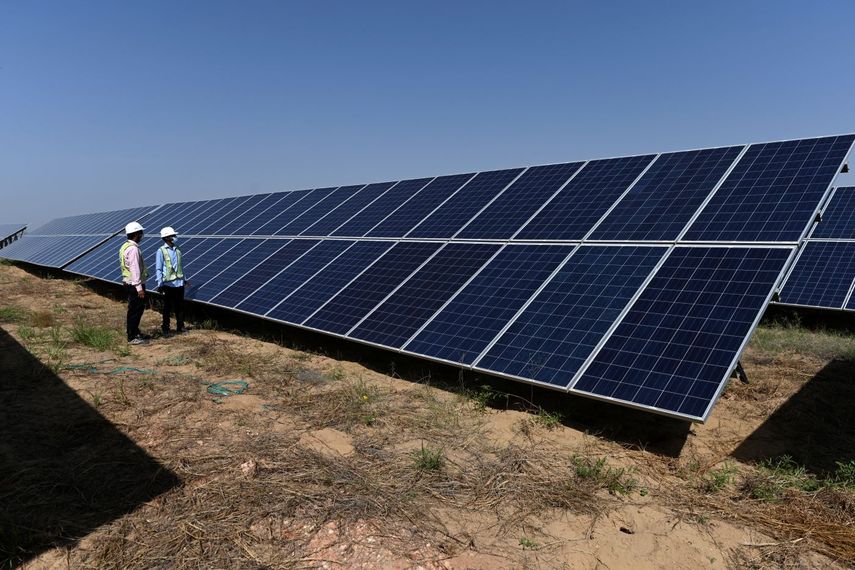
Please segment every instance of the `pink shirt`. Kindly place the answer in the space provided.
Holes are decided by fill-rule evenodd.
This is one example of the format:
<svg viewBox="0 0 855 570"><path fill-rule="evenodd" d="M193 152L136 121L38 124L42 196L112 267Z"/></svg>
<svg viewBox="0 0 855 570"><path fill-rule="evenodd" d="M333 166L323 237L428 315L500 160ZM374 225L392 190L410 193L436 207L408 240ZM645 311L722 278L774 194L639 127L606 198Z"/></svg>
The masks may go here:
<svg viewBox="0 0 855 570"><path fill-rule="evenodd" d="M142 272L141 268L142 264L140 249L135 242L134 245L126 249L124 255L126 265L130 271L130 280L125 282L135 287L138 291L142 291L143 281L141 277Z"/></svg>

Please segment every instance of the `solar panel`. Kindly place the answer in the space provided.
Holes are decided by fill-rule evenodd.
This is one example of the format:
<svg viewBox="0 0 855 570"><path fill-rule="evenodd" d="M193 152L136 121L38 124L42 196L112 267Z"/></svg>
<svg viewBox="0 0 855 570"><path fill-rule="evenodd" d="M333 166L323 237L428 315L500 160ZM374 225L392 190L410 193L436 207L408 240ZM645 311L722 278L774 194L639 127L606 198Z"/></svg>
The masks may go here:
<svg viewBox="0 0 855 570"><path fill-rule="evenodd" d="M331 210L336 208L365 186L363 185L341 187L328 194L319 201L282 228L276 232L276 235L298 235L318 221Z"/></svg>
<svg viewBox="0 0 855 570"><path fill-rule="evenodd" d="M435 242L399 242L333 297L308 319L303 324L308 327L328 332L344 335L381 301L392 292L414 271L434 254L443 245Z"/></svg>
<svg viewBox="0 0 855 570"><path fill-rule="evenodd" d="M367 185L357 192L346 201L303 231L301 235L310 236L327 236L355 215L378 199L391 188L396 182L384 182Z"/></svg>
<svg viewBox="0 0 855 570"><path fill-rule="evenodd" d="M853 135L751 145L730 174L689 228L683 239L698 241L795 242L801 238L814 216L834 177L839 171L855 139Z"/></svg>
<svg viewBox="0 0 855 570"><path fill-rule="evenodd" d="M811 235L811 239L855 239L855 187L842 187L836 188L829 203L823 212L821 222L816 225Z"/></svg>
<svg viewBox="0 0 855 570"><path fill-rule="evenodd" d="M675 241L697 210L723 177L744 148L736 146L723 148L672 153L660 155L649 169L588 237L592 240L641 241L653 240Z"/></svg>
<svg viewBox="0 0 855 570"><path fill-rule="evenodd" d="M264 315L285 298L318 273L356 242L347 240L326 240L319 243L296 261L283 268L266 282L262 284L243 301L237 305L237 309L260 315Z"/></svg>
<svg viewBox="0 0 855 570"><path fill-rule="evenodd" d="M1 249L9 245L21 237L26 229L26 225L6 224L0 224L0 249Z"/></svg>
<svg viewBox="0 0 855 570"><path fill-rule="evenodd" d="M517 178L525 170L521 168L484 172L478 174L406 235L410 238L450 238L454 235L477 213Z"/></svg>
<svg viewBox="0 0 855 570"><path fill-rule="evenodd" d="M632 184L654 159L654 155L590 161L514 238L528 240L581 240L609 208Z"/></svg>
<svg viewBox="0 0 855 570"><path fill-rule="evenodd" d="M404 351L452 363L471 364L490 342L569 254L575 246L557 245L508 245L492 260L443 308L404 346Z"/></svg>
<svg viewBox="0 0 855 570"><path fill-rule="evenodd" d="M377 241L365 241L357 243L336 258L294 291L285 296L265 316L284 322L298 324L303 322L344 287L359 275L395 244L391 242Z"/></svg>
<svg viewBox="0 0 855 570"><path fill-rule="evenodd" d="M508 327L475 363L475 368L523 380L565 388L659 262L667 252L667 247L613 246L582 246L572 254L563 266L520 314L510 322Z"/></svg>
<svg viewBox="0 0 855 570"><path fill-rule="evenodd" d="M782 288L779 301L784 304L822 308L843 308L855 277L855 242L843 242L809 241L799 254L793 269L787 278Z"/></svg>
<svg viewBox="0 0 855 570"><path fill-rule="evenodd" d="M476 244L458 243L446 245L398 289L377 307L348 333L349 337L396 348L401 346L468 280L500 249L498 244Z"/></svg>
<svg viewBox="0 0 855 570"><path fill-rule="evenodd" d="M768 302L781 273L792 254L794 248L704 247L677 247L672 252L572 388L573 392L653 410L664 411L693 420L704 420L727 381L739 355Z"/></svg>
<svg viewBox="0 0 855 570"><path fill-rule="evenodd" d="M248 296L279 272L283 267L287 267L320 242L317 240L302 240L280 241L279 244L271 243L271 248L279 247L275 252L266 257L267 250L260 248L251 254L250 258L234 265L229 271L228 276L237 274L239 278L226 287L218 294L211 298L211 303L231 308L235 307ZM248 265L257 262L254 268L241 272L241 265Z"/></svg>
<svg viewBox="0 0 855 570"><path fill-rule="evenodd" d="M398 183L330 234L334 236L349 237L360 237L364 235L394 211L407 200L434 179L431 178L423 178L419 179L407 180Z"/></svg>
<svg viewBox="0 0 855 570"><path fill-rule="evenodd" d="M529 218L576 174L584 163L575 162L563 164L531 167L510 186L500 194L454 237L461 239L509 239L527 222Z"/></svg>
<svg viewBox="0 0 855 570"><path fill-rule="evenodd" d="M370 237L382 237L393 238L402 237L410 231L429 214L457 191L473 177L474 173L438 177L413 196L366 234Z"/></svg>
<svg viewBox="0 0 855 570"><path fill-rule="evenodd" d="M199 271L194 271L188 296L194 300L209 301L239 278L254 268L284 245L282 240L245 239L211 262Z"/></svg>

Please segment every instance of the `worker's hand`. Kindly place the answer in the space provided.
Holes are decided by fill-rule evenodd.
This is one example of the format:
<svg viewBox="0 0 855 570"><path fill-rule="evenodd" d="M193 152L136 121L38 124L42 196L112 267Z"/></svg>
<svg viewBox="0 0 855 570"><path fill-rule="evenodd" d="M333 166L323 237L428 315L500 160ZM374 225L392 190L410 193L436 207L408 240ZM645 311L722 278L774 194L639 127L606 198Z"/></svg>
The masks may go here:
<svg viewBox="0 0 855 570"><path fill-rule="evenodd" d="M145 291L144 289L140 289L137 294L140 299L144 299L145 297Z"/></svg>

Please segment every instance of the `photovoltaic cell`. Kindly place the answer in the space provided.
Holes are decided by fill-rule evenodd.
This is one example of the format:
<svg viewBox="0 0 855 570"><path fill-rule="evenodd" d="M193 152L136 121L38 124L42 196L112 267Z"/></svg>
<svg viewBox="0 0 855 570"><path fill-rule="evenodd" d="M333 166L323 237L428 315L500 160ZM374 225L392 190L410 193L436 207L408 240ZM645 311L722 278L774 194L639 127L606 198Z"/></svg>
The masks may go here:
<svg viewBox="0 0 855 570"><path fill-rule="evenodd" d="M217 295L211 299L211 303L231 308L235 307L246 298L280 271L298 259L309 250L320 242L316 240L302 240L284 241L279 239L280 248L267 258L262 260L252 269L243 273L239 278ZM259 254L252 256L254 261L263 253L259 247Z"/></svg>
<svg viewBox="0 0 855 570"><path fill-rule="evenodd" d="M330 234L337 228L381 196L393 186L395 182L371 183L360 190L343 203L304 231L300 235L309 236L326 236Z"/></svg>
<svg viewBox="0 0 855 570"><path fill-rule="evenodd" d="M268 215L258 219L258 223L251 223L256 227L251 231L242 229L240 233L256 236L273 235L280 229L289 223L307 209L317 202L312 200L312 190L295 191L288 192L286 197L280 202L276 204L273 210L268 211Z"/></svg>
<svg viewBox="0 0 855 570"><path fill-rule="evenodd" d="M361 189L364 185L356 185L354 186L343 186L333 191L277 232L276 235L283 235L294 236L298 235L315 223L332 210L339 206Z"/></svg>
<svg viewBox="0 0 855 570"><path fill-rule="evenodd" d="M727 379L747 337L766 305L780 274L792 252L791 248L703 247L677 247L670 255L572 389L572 391L680 415L690 419L703 420Z"/></svg>
<svg viewBox="0 0 855 570"><path fill-rule="evenodd" d="M571 255L566 263L555 275L481 359L475 363L476 368L565 388L668 250L664 247L618 246L582 246Z"/></svg>
<svg viewBox="0 0 855 570"><path fill-rule="evenodd" d="M453 243L445 246L395 292L361 322L348 336L382 345L397 348L401 346L469 279L499 250L500 245Z"/></svg>
<svg viewBox="0 0 855 570"><path fill-rule="evenodd" d="M387 237L391 238L402 237L411 230L438 206L475 175L474 173L438 177L413 196L367 234L370 237Z"/></svg>
<svg viewBox="0 0 855 570"><path fill-rule="evenodd" d="M265 194L252 206L248 208L242 208L240 212L236 216L232 216L223 224L218 229L218 235L250 235L247 231L237 232L253 220L262 215L279 202L285 197L285 192Z"/></svg>
<svg viewBox="0 0 855 570"><path fill-rule="evenodd" d="M600 224L588 239L594 240L644 241L649 240L672 241L676 239L737 157L744 147L735 146L723 148L672 153L660 155L650 168Z"/></svg>
<svg viewBox="0 0 855 570"><path fill-rule="evenodd" d="M855 239L855 187L841 187L836 189L831 200L823 213L821 222L816 225L811 237L822 239Z"/></svg>
<svg viewBox="0 0 855 570"><path fill-rule="evenodd" d="M853 142L853 135L751 145L722 185L692 224L683 239L698 241L737 241L794 242L800 239L805 229L812 220L816 209L839 170Z"/></svg>
<svg viewBox="0 0 855 570"><path fill-rule="evenodd" d="M855 276L855 242L834 242L812 241L807 243L798 258L793 269L783 286L780 296L781 303L814 307L842 309Z"/></svg>
<svg viewBox="0 0 855 570"><path fill-rule="evenodd" d="M283 269L268 282L237 306L238 309L258 314L264 315L285 298L355 243L347 240L323 240L299 259L287 267Z"/></svg>
<svg viewBox="0 0 855 570"><path fill-rule="evenodd" d="M308 327L339 334L345 334L364 316L368 313L411 274L443 244L420 242L402 242L397 244L386 253L381 258L334 297L304 323Z"/></svg>
<svg viewBox="0 0 855 570"><path fill-rule="evenodd" d="M412 196L432 180L432 178L422 178L420 179L406 180L398 183L379 198L366 207L333 232L332 236L353 237L360 237L364 235Z"/></svg>
<svg viewBox="0 0 855 570"><path fill-rule="evenodd" d="M473 220L454 237L464 239L510 239L531 216L575 173L581 168L584 162L569 163L534 167L528 169L521 177L503 192Z"/></svg>
<svg viewBox="0 0 855 570"><path fill-rule="evenodd" d="M410 238L450 238L455 234L492 199L511 183L525 169L519 168L485 172L479 174L406 235Z"/></svg>
<svg viewBox="0 0 855 570"><path fill-rule="evenodd" d="M591 161L562 189L560 193L523 228L515 238L529 240L581 240L653 160L654 155L641 156Z"/></svg>
<svg viewBox="0 0 855 570"><path fill-rule="evenodd" d="M414 339L404 346L405 351L457 363L468 365L477 357L574 248L574 246L552 245L508 245L492 260L478 274L446 307L442 309Z"/></svg>
<svg viewBox="0 0 855 570"><path fill-rule="evenodd" d="M290 323L300 324L375 261L394 245L394 242L374 241L365 241L356 243L283 300L265 315L271 318Z"/></svg>

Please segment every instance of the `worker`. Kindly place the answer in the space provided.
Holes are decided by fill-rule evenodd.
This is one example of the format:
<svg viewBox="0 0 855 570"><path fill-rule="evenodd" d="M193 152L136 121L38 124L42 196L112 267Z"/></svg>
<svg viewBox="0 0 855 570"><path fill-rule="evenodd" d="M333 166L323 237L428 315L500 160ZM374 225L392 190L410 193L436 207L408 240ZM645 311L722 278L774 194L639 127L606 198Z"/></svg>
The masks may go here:
<svg viewBox="0 0 855 570"><path fill-rule="evenodd" d="M132 345L138 345L147 343L147 338L141 334L139 327L145 308L145 282L147 278L147 270L140 249L139 244L143 237L144 229L138 222L132 222L126 225L125 230L128 240L121 245L119 252L119 258L122 275L122 279L128 298L128 305L126 325L128 343Z"/></svg>
<svg viewBox="0 0 855 570"><path fill-rule="evenodd" d="M189 282L183 272L182 255L179 247L175 242L177 234L172 227L163 227L159 233L164 243L158 250L156 256L156 276L157 290L163 294L162 333L164 337L170 337L170 315L174 310L176 322L176 333L182 334L188 331L184 321L184 299L185 287Z"/></svg>

